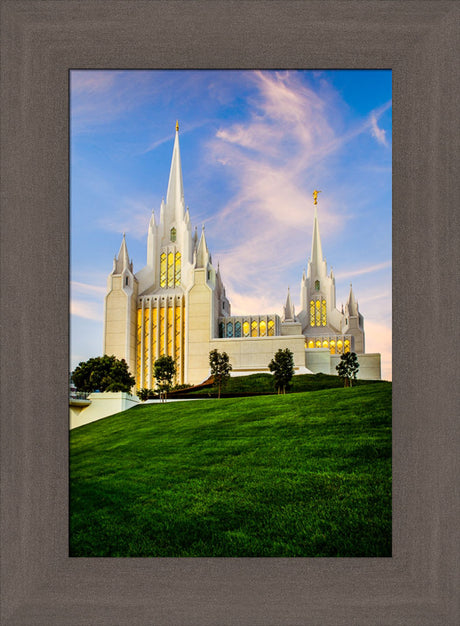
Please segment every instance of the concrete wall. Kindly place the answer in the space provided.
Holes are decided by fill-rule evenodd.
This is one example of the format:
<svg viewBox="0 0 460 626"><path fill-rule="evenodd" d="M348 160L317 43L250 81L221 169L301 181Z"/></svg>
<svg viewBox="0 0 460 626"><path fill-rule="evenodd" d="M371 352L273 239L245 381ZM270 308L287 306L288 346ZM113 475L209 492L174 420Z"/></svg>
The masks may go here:
<svg viewBox="0 0 460 626"><path fill-rule="evenodd" d="M321 373L337 375L336 367L340 361L341 355L331 355L328 348L322 349L306 349L305 352L306 367L314 373ZM357 376L358 379L369 380L377 380L381 379L381 354L373 353L375 354L357 354L358 361L360 367Z"/></svg>
<svg viewBox="0 0 460 626"><path fill-rule="evenodd" d="M220 352L224 351L229 355L234 373L244 369L249 375L253 371L268 370L268 365L278 350L288 348L292 351L294 360L295 367L305 367L305 360L304 339L303 335L297 336L291 335L287 336L231 338L232 339L214 339L210 342L208 352L215 348ZM208 361L207 371L209 374L209 359Z"/></svg>
<svg viewBox="0 0 460 626"><path fill-rule="evenodd" d="M195 269L194 276L195 282L189 292L186 307L186 336L188 337L187 346L185 382L192 384L198 384L209 376L209 363L210 339L212 335L213 301L213 294L206 280L206 269Z"/></svg>
<svg viewBox="0 0 460 626"><path fill-rule="evenodd" d="M131 408L139 403L137 396L133 396L124 392L106 392L102 393L91 393L88 398L91 402L87 407L80 404L70 402L70 430Z"/></svg>

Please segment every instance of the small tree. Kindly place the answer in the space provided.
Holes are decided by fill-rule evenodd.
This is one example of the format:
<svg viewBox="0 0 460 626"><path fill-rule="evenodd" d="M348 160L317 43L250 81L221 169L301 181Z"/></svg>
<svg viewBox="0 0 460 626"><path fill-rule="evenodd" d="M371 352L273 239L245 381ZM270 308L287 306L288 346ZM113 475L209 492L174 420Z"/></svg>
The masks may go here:
<svg viewBox="0 0 460 626"><path fill-rule="evenodd" d="M359 368L359 364L356 353L352 352L349 352L341 355L341 359L339 363L336 367L337 372L339 377L344 381L344 387L352 387L352 380L356 379Z"/></svg>
<svg viewBox="0 0 460 626"><path fill-rule="evenodd" d="M209 352L209 360L211 373L218 387L218 398L221 398L221 389L224 387L230 376L230 371L232 370L232 366L229 361L229 355L225 352L219 353L217 349L215 349Z"/></svg>
<svg viewBox="0 0 460 626"><path fill-rule="evenodd" d="M163 355L156 360L154 364L154 375L157 382L160 393L160 399L166 402L167 393L171 386L174 377L176 373L176 367L174 359L170 356Z"/></svg>
<svg viewBox="0 0 460 626"><path fill-rule="evenodd" d="M98 391L102 392L109 391L115 391L130 392L131 388L135 383L134 377L130 374L128 366L124 359L119 360L114 356L103 355L105 356L91 358L85 362L80 362L76 369L72 372L72 380L76 388L80 391L91 392Z"/></svg>
<svg viewBox="0 0 460 626"><path fill-rule="evenodd" d="M293 354L288 348L282 349L280 348L276 353L274 357L271 361L268 366L270 370L274 375L275 386L278 391L278 395L283 390L284 395L286 391L286 387L294 374L294 365Z"/></svg>
<svg viewBox="0 0 460 626"><path fill-rule="evenodd" d="M152 393L152 390L147 388L143 388L139 390L137 394L139 398L142 402L144 402L150 398Z"/></svg>

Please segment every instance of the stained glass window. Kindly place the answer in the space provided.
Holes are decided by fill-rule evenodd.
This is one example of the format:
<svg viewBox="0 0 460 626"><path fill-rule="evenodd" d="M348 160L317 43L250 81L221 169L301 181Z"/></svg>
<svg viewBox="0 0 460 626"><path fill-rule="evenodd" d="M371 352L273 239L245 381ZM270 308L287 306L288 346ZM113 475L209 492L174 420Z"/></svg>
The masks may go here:
<svg viewBox="0 0 460 626"><path fill-rule="evenodd" d="M174 255L171 251L168 255L168 273L167 271L168 279L168 287L173 287L174 285Z"/></svg>
<svg viewBox="0 0 460 626"><path fill-rule="evenodd" d="M342 353L343 346L343 342L342 340L338 340L337 343L337 351L340 353Z"/></svg>
<svg viewBox="0 0 460 626"><path fill-rule="evenodd" d="M251 324L251 336L253 337L257 337L258 335L257 328L258 324L256 320L253 320Z"/></svg>
<svg viewBox="0 0 460 626"><path fill-rule="evenodd" d="M260 336L266 336L267 326L265 321L263 320L262 320L259 325L259 330Z"/></svg>
<svg viewBox="0 0 460 626"><path fill-rule="evenodd" d="M350 352L350 342L349 340L345 340L344 343L344 352L346 353Z"/></svg>
<svg viewBox="0 0 460 626"><path fill-rule="evenodd" d="M219 325L219 338L223 338L224 336L224 329L225 327L223 322L222 321Z"/></svg>
<svg viewBox="0 0 460 626"><path fill-rule="evenodd" d="M163 253L160 256L160 285L162 288L166 287L166 255L167 254Z"/></svg>
<svg viewBox="0 0 460 626"><path fill-rule="evenodd" d="M335 345L335 340L331 340L330 343L330 352L331 354L335 354L336 350Z"/></svg>
<svg viewBox="0 0 460 626"><path fill-rule="evenodd" d="M241 337L241 323L240 321L236 321L235 324L235 337Z"/></svg>
<svg viewBox="0 0 460 626"><path fill-rule="evenodd" d="M310 324L311 326L315 326L315 305L313 300L311 300L310 303Z"/></svg>
<svg viewBox="0 0 460 626"><path fill-rule="evenodd" d="M309 340L308 345L309 348L314 348L314 344L313 340Z"/></svg>
<svg viewBox="0 0 460 626"><path fill-rule="evenodd" d="M181 282L181 256L180 252L176 252L175 259L175 287L180 286Z"/></svg>
<svg viewBox="0 0 460 626"><path fill-rule="evenodd" d="M329 346L329 345L327 340L324 340L322 346L324 348L328 348Z"/></svg>
<svg viewBox="0 0 460 626"><path fill-rule="evenodd" d="M315 282L315 290L318 291L320 290L320 282L321 281L317 280Z"/></svg>
<svg viewBox="0 0 460 626"><path fill-rule="evenodd" d="M176 240L176 228L172 227L170 231L170 238L171 242L175 242Z"/></svg>
<svg viewBox="0 0 460 626"><path fill-rule="evenodd" d="M321 305L320 300L316 300L315 304L316 310L316 317L315 315L316 321L316 326L320 326L321 324Z"/></svg>
<svg viewBox="0 0 460 626"><path fill-rule="evenodd" d="M225 335L229 338L232 338L233 336L233 324L232 322L228 322L227 325L227 335Z"/></svg>
<svg viewBox="0 0 460 626"><path fill-rule="evenodd" d="M165 327L165 308L160 308L160 339L159 352L160 356L165 354L164 353L164 349Z"/></svg>
<svg viewBox="0 0 460 626"><path fill-rule="evenodd" d="M321 342L322 341L318 340L316 342L316 348L320 348L321 346Z"/></svg>
<svg viewBox="0 0 460 626"><path fill-rule="evenodd" d="M243 324L243 334L245 337L249 336L249 322L247 321L246 320Z"/></svg>
<svg viewBox="0 0 460 626"><path fill-rule="evenodd" d="M326 300L323 299L321 304L322 318L322 325L325 326L326 326L327 321L327 317Z"/></svg>
<svg viewBox="0 0 460 626"><path fill-rule="evenodd" d="M274 329L275 325L274 320L269 320L268 323L268 336L274 336Z"/></svg>

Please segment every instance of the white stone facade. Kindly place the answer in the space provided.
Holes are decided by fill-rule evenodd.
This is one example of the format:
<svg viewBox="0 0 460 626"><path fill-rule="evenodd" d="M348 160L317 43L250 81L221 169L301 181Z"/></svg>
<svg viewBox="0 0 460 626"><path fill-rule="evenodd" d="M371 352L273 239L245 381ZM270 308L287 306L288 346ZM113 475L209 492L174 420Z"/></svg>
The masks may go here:
<svg viewBox="0 0 460 626"><path fill-rule="evenodd" d="M362 378L380 379L380 355L364 355L364 322L351 287L347 304L341 312L335 306L335 280L332 270L328 275L326 262L323 258L316 207L315 212L311 259L301 281L301 309L297 315L288 294L281 319L277 314L232 316L219 268L215 269L206 242L204 226L199 237L196 230L192 233L190 214L185 204L180 154L178 125L176 131L166 201L162 200L158 225L152 212L148 230L146 266L134 274L124 237L109 277L104 313L104 352L125 359L136 379L136 388L154 388L153 364L160 355L167 354L175 358L177 370L176 383L198 384L209 376L209 351L215 348L228 353L234 372L239 374L268 370L268 364L278 349L287 347L293 352L296 372L321 372L335 374L335 366L343 352L356 351L361 366L358 376Z"/></svg>

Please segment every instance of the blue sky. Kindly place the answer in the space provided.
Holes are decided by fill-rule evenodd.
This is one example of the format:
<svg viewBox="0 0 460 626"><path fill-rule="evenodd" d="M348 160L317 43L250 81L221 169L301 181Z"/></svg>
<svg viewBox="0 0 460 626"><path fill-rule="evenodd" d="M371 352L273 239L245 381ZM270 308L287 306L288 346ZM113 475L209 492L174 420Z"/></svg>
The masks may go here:
<svg viewBox="0 0 460 626"><path fill-rule="evenodd" d="M366 351L382 353L382 377L391 378L391 70L286 71L106 71L80 70L71 72L70 91L71 136L70 172L71 192L71 369L80 361L102 353L103 303L107 278L124 231L135 271L145 266L147 229L152 209L158 221L161 200L166 194L176 119L179 123L185 198L194 227L205 224L207 241L215 266L218 262L234 314L281 313L289 285L294 305L299 306L301 276L310 253L313 216L312 190L319 189L318 214L324 255L336 274L337 306L346 302L351 282L365 321Z"/></svg>

